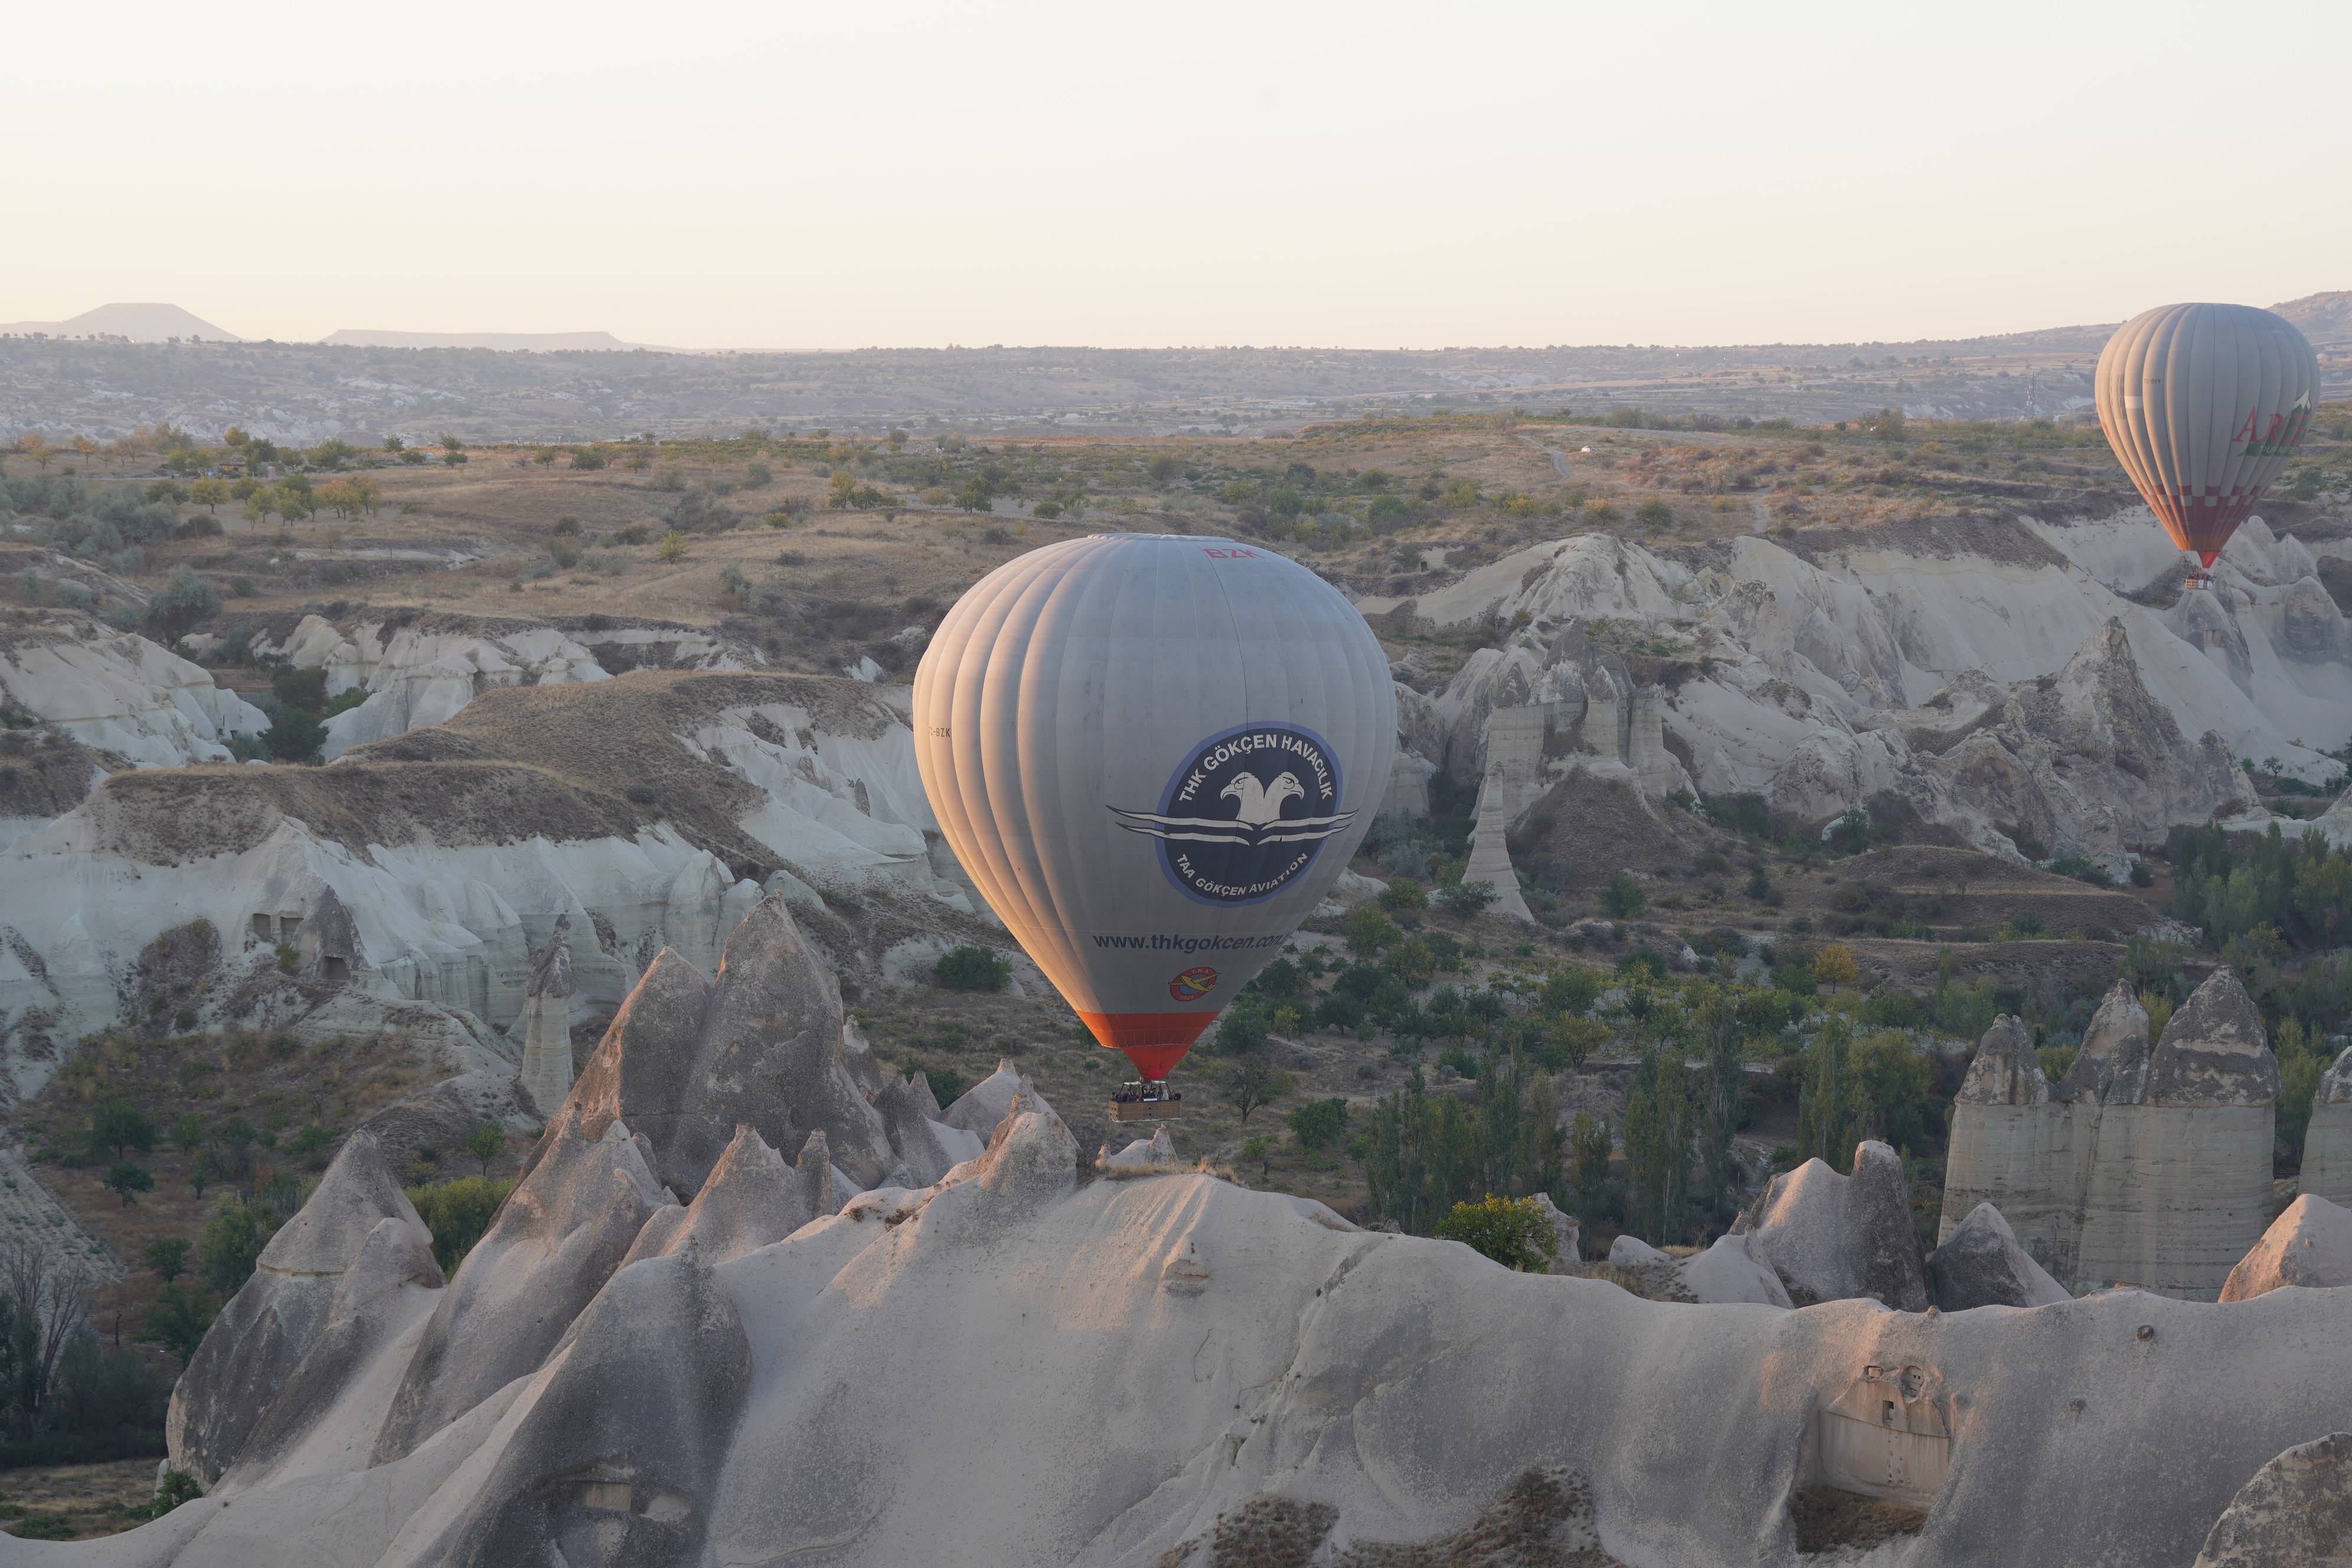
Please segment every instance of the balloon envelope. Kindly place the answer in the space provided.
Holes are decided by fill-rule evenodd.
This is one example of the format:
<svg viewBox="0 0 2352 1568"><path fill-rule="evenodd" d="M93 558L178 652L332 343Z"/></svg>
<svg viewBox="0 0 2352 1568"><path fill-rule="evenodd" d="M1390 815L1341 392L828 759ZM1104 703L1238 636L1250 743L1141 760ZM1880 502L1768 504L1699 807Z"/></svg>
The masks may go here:
<svg viewBox="0 0 2352 1568"><path fill-rule="evenodd" d="M1388 783L1396 731L1394 694L1383 651L1352 605L1307 569L1262 548L1197 536L1107 535L1066 541L1021 556L982 579L949 611L916 672L913 715L919 768L943 835L977 889L1103 1045L1126 1051L1147 1079L1160 1079L1327 893L1369 827Z"/></svg>
<svg viewBox="0 0 2352 1568"><path fill-rule="evenodd" d="M2318 363L2311 345L2292 324L2270 311L2233 305L2192 302L2150 310L2118 328L2101 353L2095 380L2095 401L2103 429L2124 468L2179 549L2195 552L2209 567L2299 442L2315 409L2319 384Z"/></svg>

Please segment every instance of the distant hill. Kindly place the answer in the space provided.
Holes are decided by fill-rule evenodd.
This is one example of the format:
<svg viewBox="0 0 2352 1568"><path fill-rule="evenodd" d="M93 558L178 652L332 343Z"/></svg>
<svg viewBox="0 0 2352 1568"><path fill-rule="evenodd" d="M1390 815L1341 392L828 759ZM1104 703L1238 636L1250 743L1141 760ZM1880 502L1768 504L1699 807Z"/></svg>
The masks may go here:
<svg viewBox="0 0 2352 1568"><path fill-rule="evenodd" d="M344 329L320 340L326 345L378 348L449 348L533 352L577 352L618 351L652 347L623 342L604 331L529 333L510 332L450 333Z"/></svg>
<svg viewBox="0 0 2352 1568"><path fill-rule="evenodd" d="M200 337L209 342L238 342L246 341L197 317L177 305L166 303L109 303L61 321L21 321L0 324L0 334L44 334L54 337L112 336L142 342L159 342L173 338Z"/></svg>
<svg viewBox="0 0 2352 1568"><path fill-rule="evenodd" d="M2352 289L2317 293L2270 307L2277 314L2295 324L2315 343L2352 341Z"/></svg>

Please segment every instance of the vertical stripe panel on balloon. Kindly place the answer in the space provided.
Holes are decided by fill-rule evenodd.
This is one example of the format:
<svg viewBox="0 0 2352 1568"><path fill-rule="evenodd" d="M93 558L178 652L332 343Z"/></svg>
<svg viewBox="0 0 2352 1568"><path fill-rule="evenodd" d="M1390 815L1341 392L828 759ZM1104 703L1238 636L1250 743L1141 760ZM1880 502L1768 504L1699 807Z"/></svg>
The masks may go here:
<svg viewBox="0 0 2352 1568"><path fill-rule="evenodd" d="M1047 905L1030 872L1031 858L1022 830L1024 785L1013 732L1023 665L1034 635L1037 605L1067 582L1067 572L1040 572L1015 578L997 598L1003 611L975 628L975 637L985 637L976 680L964 700L973 737L967 777L976 784L971 798L977 845L996 867L1007 890L1007 923L1030 956L1050 974L1066 967Z"/></svg>
<svg viewBox="0 0 2352 1568"><path fill-rule="evenodd" d="M2126 327L2119 355L2118 385L2133 407L2126 422L2137 459L2133 469L2135 480L2159 521L2179 541L2176 510L2167 501L2168 458L2158 433L2162 419L2162 357L2166 350L2159 315L2147 314Z"/></svg>
<svg viewBox="0 0 2352 1568"><path fill-rule="evenodd" d="M2151 431L2161 442L2167 458L2158 478L2179 520L2175 531L2176 542L2187 548L2193 535L2193 519L2178 499L2192 492L2190 478L2195 459L2193 391L2195 323L2185 312L2172 311L2159 318L2165 349L2158 365L2160 396L2149 402Z"/></svg>
<svg viewBox="0 0 2352 1568"><path fill-rule="evenodd" d="M1142 660L1118 651L1150 631L1135 620L1139 604L1148 604L1148 577L1139 584L1121 541L1092 538L1083 541L1082 591L1057 610L1055 637L1034 675L1030 694L1038 710L1054 714L1054 734L1032 727L1027 765L1051 781L1050 791L1028 803L1034 832L1060 848L1048 870L1055 916L1072 931L1073 963L1086 973L1080 1011L1101 1011L1117 1007L1084 949L1087 932L1118 928L1115 911L1105 909L1103 867L1117 863L1112 824L1104 803L1114 800L1122 743L1120 708L1140 664L1148 670L1156 652L1146 641Z"/></svg>
<svg viewBox="0 0 2352 1568"><path fill-rule="evenodd" d="M1024 789L1019 799L1004 803L1001 817L1055 956L1056 982L1077 1007L1091 1005L1094 989L1077 944L1084 886L1084 815L1100 763L1100 686L1087 679L1108 659L1107 584L1098 552L1075 541L1069 570L1048 594L1030 601L1030 631L1008 699L1002 736Z"/></svg>
<svg viewBox="0 0 2352 1568"><path fill-rule="evenodd" d="M968 592L951 607L919 667L915 707L919 766L941 831L962 869L999 919L1006 918L1006 891L996 868L979 853L956 748L973 743L973 720L964 710L963 691L980 677L972 666L986 646L974 641L973 629L998 592L999 584L986 584Z"/></svg>
<svg viewBox="0 0 2352 1568"><path fill-rule="evenodd" d="M934 799L950 844L965 871L1016 940L1035 922L993 833L981 715L992 661L1005 618L1026 576L984 580L959 600L954 626L957 640L951 661L941 669L940 714L950 734L929 740L941 747L947 768Z"/></svg>

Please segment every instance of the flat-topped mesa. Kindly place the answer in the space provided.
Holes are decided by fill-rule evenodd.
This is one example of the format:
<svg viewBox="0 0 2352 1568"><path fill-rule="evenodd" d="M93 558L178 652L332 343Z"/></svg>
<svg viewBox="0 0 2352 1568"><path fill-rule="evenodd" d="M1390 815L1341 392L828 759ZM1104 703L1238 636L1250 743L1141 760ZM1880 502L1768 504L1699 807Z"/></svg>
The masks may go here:
<svg viewBox="0 0 2352 1568"><path fill-rule="evenodd" d="M2215 1300L2232 1266L2262 1235L2280 1077L2257 1011L2233 973L2218 969L2178 1011L2151 1047L2147 1010L2120 980L2090 1022L2074 1064L2054 1089L2044 1079L2021 1026L2005 1017L1988 1031L1956 1101L1940 1237L1948 1237L1980 1203L1993 1203L2037 1265L2077 1291L2124 1282L2192 1300Z"/></svg>
<svg viewBox="0 0 2352 1568"><path fill-rule="evenodd" d="M2346 1047L2320 1079L2306 1132L2300 1185L2303 1193L2319 1195L2336 1205L2352 1207L2352 1047Z"/></svg>

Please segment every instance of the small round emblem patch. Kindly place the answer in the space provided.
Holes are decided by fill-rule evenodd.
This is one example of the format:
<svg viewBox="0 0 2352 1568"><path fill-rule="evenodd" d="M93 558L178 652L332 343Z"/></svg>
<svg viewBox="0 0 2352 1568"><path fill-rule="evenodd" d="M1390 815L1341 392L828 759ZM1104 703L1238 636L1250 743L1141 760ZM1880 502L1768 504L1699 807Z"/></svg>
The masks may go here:
<svg viewBox="0 0 2352 1568"><path fill-rule="evenodd" d="M1169 991L1172 999L1183 1002L1196 1000L1214 988L1220 978L1217 970L1205 966L1196 966L1181 972L1170 983Z"/></svg>
<svg viewBox="0 0 2352 1568"><path fill-rule="evenodd" d="M1338 763L1322 738L1299 726L1269 721L1235 727L1202 742L1174 772L1156 811L1111 807L1124 828L1157 839L1160 859L1169 879L1196 901L1223 905L1254 903L1274 896L1312 866L1325 840L1345 829L1356 813L1340 809L1341 782Z"/></svg>

